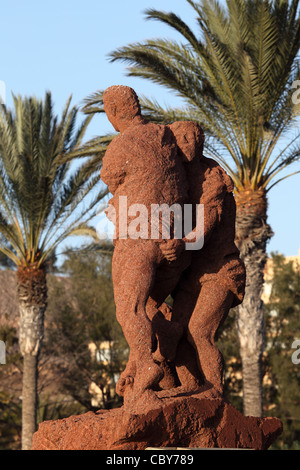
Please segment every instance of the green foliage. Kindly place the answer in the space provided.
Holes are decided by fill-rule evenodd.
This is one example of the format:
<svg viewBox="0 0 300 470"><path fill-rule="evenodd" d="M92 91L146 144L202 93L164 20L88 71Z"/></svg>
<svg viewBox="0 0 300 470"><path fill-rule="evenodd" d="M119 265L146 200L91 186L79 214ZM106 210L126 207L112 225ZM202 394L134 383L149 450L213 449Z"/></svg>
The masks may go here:
<svg viewBox="0 0 300 470"><path fill-rule="evenodd" d="M7 393L0 392L0 424L1 422L0 431L0 450L15 450L19 448L20 441L21 425L21 401L13 397L12 397Z"/></svg>
<svg viewBox="0 0 300 470"><path fill-rule="evenodd" d="M265 401L268 405L266 414L275 416L282 420L284 427L284 433L279 443L292 449L296 445L300 446L300 366L293 364L292 359L293 350L292 345L295 340L300 338L300 327L299 323L300 305L300 267L294 268L292 262L286 263L283 256L273 253L272 258L274 269L274 275L270 303L265 305L266 315L267 339L265 365L267 380L265 386Z"/></svg>
<svg viewBox="0 0 300 470"><path fill-rule="evenodd" d="M264 377L264 416L275 416L283 422L284 431L282 436L272 445L272 449L296 450L300 449L300 365L293 364L292 355L295 351L292 347L294 341L300 338L299 316L300 312L300 266L286 261L282 255L272 254L271 258L274 272L272 283L272 289L269 302L264 304L265 316L265 338L266 348L263 359ZM230 312L228 319L217 334L217 345L222 352L225 360L225 393L232 404L242 412L242 367L238 347L238 342L235 321L235 309Z"/></svg>
<svg viewBox="0 0 300 470"><path fill-rule="evenodd" d="M123 369L127 360L128 348L121 329L116 320L111 273L111 256L92 249L69 253L62 268L66 276L66 284L57 283L54 294L49 301L47 317L47 354L56 357L56 365L62 387L61 391L74 399L86 409L98 408L102 406L109 408L121 403L114 395L114 389L117 376ZM91 404L90 386L92 382L101 390L102 404L96 405Z"/></svg>
<svg viewBox="0 0 300 470"><path fill-rule="evenodd" d="M128 75L153 81L172 91L184 100L183 108L163 107L149 98L140 99L143 109L150 120L168 123L178 120L192 120L198 122L204 129L206 137L206 151L213 158L217 159L231 176L238 191L245 187L270 189L281 180L280 172L299 159L299 132L295 134L286 147L280 139L294 126L299 113L299 105L293 103L292 96L295 91L292 87L293 82L300 79L300 69L297 55L300 45L300 23L298 12L299 0L227 0L225 7L217 1L205 0L197 1L187 0L196 16L199 33L195 33L177 14L151 9L146 11L146 19L162 22L178 32L182 41L156 38L122 47L111 53L111 61L120 60L128 64ZM103 111L102 92L97 92L86 99L84 109L87 114ZM275 148L282 148L275 154Z"/></svg>
<svg viewBox="0 0 300 470"><path fill-rule="evenodd" d="M0 251L8 257L17 265L34 264L38 267L43 266L61 241L71 235L95 235L94 231L88 227L88 222L95 213L96 204L107 194L107 190L98 188L99 174L103 152L95 149L93 144L83 143L83 139L91 118L89 115L78 127L76 123L78 108L70 106L71 98L67 101L60 119L54 115L51 94L47 91L44 101L31 97L22 98L14 96L14 112L2 105L0 109L0 231L2 236L0 240ZM74 160L84 157L83 163L72 164ZM95 189L93 197L87 198L91 193Z"/></svg>
<svg viewBox="0 0 300 470"><path fill-rule="evenodd" d="M58 419L104 407L108 409L120 405L122 400L114 394L115 382L127 363L128 347L120 327L116 320L111 273L111 257L114 247L108 244L100 245L90 245L74 252L68 249L63 268L63 273L47 274L47 282L49 287L48 306L45 319L46 331L42 349L39 356L38 407L38 422L50 419ZM16 328L11 326L12 318L2 318L0 330L0 339L6 343L7 356L5 365L0 365L0 449L19 449L21 436L22 358L20 352ZM100 391L98 396L99 402L92 401L93 395L90 389L91 382L96 384Z"/></svg>
<svg viewBox="0 0 300 470"><path fill-rule="evenodd" d="M300 267L293 266L292 262L287 263L282 255L272 254L272 260L274 272L270 301L264 305L265 315L265 336L266 348L263 361L264 369L264 416L274 416L280 419L283 423L284 428L283 435L272 445L272 449L296 450L300 449L300 366L292 363L292 355L295 351L292 347L293 342L300 337L299 315L300 311ZM231 403L242 412L242 368L239 353L236 327L235 322L235 310L232 309L227 320L218 333L216 344L222 352L225 360L225 392Z"/></svg>
<svg viewBox="0 0 300 470"><path fill-rule="evenodd" d="M21 385L16 385L21 379L20 371L22 368L21 357L18 346L18 341L16 328L8 324L3 322L0 327L0 339L5 342L6 348L6 365L0 365L0 450L9 449L18 449L20 445L21 423Z"/></svg>
<svg viewBox="0 0 300 470"><path fill-rule="evenodd" d="M47 420L56 420L75 415L78 415L85 412L86 410L85 408L73 400L60 396L53 397L52 394L44 394L40 396L38 410L38 421L39 423L43 422Z"/></svg>
<svg viewBox="0 0 300 470"><path fill-rule="evenodd" d="M243 412L242 381L242 377L241 373L242 367L240 355L236 324L236 309L231 309L226 320L217 333L216 338L216 344L223 356L225 365L224 376L224 388L225 394L229 400L239 411Z"/></svg>
<svg viewBox="0 0 300 470"><path fill-rule="evenodd" d="M9 259L7 255L0 251L0 265L2 268L11 269L14 265L14 263Z"/></svg>

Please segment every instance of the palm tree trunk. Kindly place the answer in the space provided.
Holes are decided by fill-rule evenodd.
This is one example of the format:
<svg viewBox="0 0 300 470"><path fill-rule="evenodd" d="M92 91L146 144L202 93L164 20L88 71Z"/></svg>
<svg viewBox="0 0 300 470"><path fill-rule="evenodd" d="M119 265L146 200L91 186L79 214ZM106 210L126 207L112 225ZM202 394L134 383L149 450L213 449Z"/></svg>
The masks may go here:
<svg viewBox="0 0 300 470"><path fill-rule="evenodd" d="M272 236L271 228L267 223L267 205L266 194L264 190L255 190L244 188L244 190L236 193L237 214L236 223L236 242L246 267L246 287L244 300L237 310L237 326L242 363L243 381L243 393L244 415L260 417L263 413L262 392L262 356L264 348L264 311L261 297L264 281L264 267L267 259L266 248L267 242Z"/></svg>
<svg viewBox="0 0 300 470"><path fill-rule="evenodd" d="M33 432L34 433L36 431L37 415L37 371L38 357L30 354L25 354L23 357L23 373L22 396L22 450L31 450Z"/></svg>
<svg viewBox="0 0 300 470"><path fill-rule="evenodd" d="M19 338L20 350L23 357L23 378L22 401L22 450L31 450L32 437L37 427L37 391L38 369L38 357L44 333L44 313L46 309L47 292L46 277L45 270L27 267L19 267L17 273L17 278L18 296L20 317L19 334Z"/></svg>

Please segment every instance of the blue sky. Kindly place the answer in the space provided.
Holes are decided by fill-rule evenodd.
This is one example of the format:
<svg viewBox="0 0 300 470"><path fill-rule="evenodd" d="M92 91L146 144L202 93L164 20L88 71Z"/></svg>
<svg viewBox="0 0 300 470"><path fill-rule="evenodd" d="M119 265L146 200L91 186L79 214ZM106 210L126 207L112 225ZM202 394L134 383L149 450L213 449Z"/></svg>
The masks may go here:
<svg viewBox="0 0 300 470"><path fill-rule="evenodd" d="M129 43L156 37L179 38L170 28L157 22L145 20L143 12L147 7L177 12L190 26L195 27L194 12L185 0L127 0L102 1L98 0L43 0L12 0L1 3L1 25L0 32L1 58L0 79L6 83L6 103L11 105L11 92L23 95L35 95L42 98L46 90L51 90L58 114L61 110L69 95L73 94L73 104L79 104L89 94L115 84L129 85L135 89L137 93L155 98L163 104L178 104L178 99L170 92L145 80L126 77L124 63L109 63L108 54L115 49ZM269 221L275 234L268 246L268 251L278 251L288 256L297 254L300 247L300 219L299 214L300 192L300 175L296 175L280 184L271 191L269 197ZM105 116L97 116L90 128L88 137L104 134L113 130ZM300 171L300 162L293 168Z"/></svg>

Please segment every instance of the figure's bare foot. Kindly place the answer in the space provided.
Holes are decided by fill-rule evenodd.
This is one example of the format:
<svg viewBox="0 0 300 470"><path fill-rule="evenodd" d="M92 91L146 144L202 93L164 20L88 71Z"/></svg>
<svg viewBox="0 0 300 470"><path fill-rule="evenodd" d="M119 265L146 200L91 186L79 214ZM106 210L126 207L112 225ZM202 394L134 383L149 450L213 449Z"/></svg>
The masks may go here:
<svg viewBox="0 0 300 470"><path fill-rule="evenodd" d="M134 379L133 377L129 375L121 374L121 376L116 385L116 393L120 396L124 396L125 391L128 386L132 386Z"/></svg>
<svg viewBox="0 0 300 470"><path fill-rule="evenodd" d="M135 391L142 394L145 390L149 389L153 389L162 379L164 375L163 369L157 364L152 360L145 363L137 372L135 379Z"/></svg>
<svg viewBox="0 0 300 470"><path fill-rule="evenodd" d="M124 406L132 411L143 409L144 412L148 406L152 407L155 405L161 406L161 401L156 395L153 389L157 384L163 377L163 370L158 365L153 362L147 364L147 366L142 368L137 373L135 377L133 387L127 387L124 396Z"/></svg>
<svg viewBox="0 0 300 470"><path fill-rule="evenodd" d="M120 377L116 385L116 393L120 396L124 396L125 391L130 387L130 389L133 385L134 381L134 377L136 373L136 366L134 361L129 360L129 361L124 371L122 372Z"/></svg>
<svg viewBox="0 0 300 470"><path fill-rule="evenodd" d="M126 404L137 402L143 395L148 390L152 391L163 377L164 373L161 367L152 360L142 363L140 367L137 371L135 375L134 380L130 387L125 387L124 396L125 401L123 402Z"/></svg>

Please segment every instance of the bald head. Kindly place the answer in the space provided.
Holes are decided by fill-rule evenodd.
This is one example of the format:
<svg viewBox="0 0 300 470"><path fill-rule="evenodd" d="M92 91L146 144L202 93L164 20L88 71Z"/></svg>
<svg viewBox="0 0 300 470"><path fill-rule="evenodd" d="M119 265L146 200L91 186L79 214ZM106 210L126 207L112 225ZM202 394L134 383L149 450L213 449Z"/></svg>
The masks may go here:
<svg viewBox="0 0 300 470"><path fill-rule="evenodd" d="M138 98L135 92L132 88L125 86L118 85L116 86L112 86L106 89L103 95L103 102L106 115L116 131L122 132L125 129L136 120L141 120L141 111Z"/></svg>
<svg viewBox="0 0 300 470"><path fill-rule="evenodd" d="M182 153L183 160L186 162L191 161L196 157L201 158L203 152L204 140L204 134L202 129L196 122L190 121L177 121L169 126L171 129L176 139L177 144Z"/></svg>

